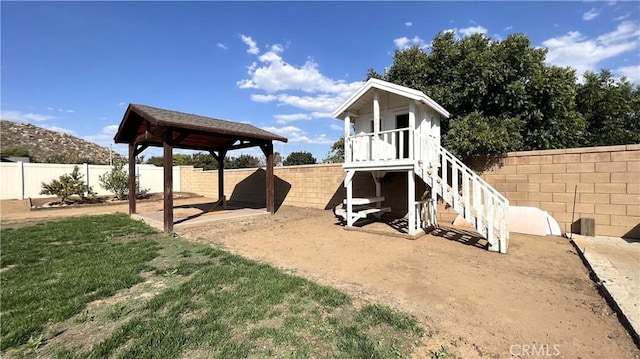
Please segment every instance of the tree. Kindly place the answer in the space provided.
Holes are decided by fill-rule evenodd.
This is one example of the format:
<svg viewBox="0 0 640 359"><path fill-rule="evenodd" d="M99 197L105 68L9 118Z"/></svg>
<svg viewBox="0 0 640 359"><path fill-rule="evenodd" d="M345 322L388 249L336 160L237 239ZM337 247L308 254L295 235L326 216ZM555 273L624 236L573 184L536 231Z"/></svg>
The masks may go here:
<svg viewBox="0 0 640 359"><path fill-rule="evenodd" d="M191 155L185 154L173 154L173 161L172 166L187 166L193 164L193 160ZM152 164L161 168L164 164L164 156L152 156L145 162L148 164Z"/></svg>
<svg viewBox="0 0 640 359"><path fill-rule="evenodd" d="M158 167L162 167L164 162L163 156L150 156L146 161L147 164L151 164Z"/></svg>
<svg viewBox="0 0 640 359"><path fill-rule="evenodd" d="M218 168L218 163L211 154L198 152L192 155L180 154L173 155L173 165L176 166L190 166L189 165L207 170L213 170ZM235 157L224 156L224 167L227 169L250 168L256 168L260 166L261 162L259 158L246 154ZM155 156L149 158L147 161L148 164L152 164L156 166L163 166L163 157Z"/></svg>
<svg viewBox="0 0 640 359"><path fill-rule="evenodd" d="M229 169L250 168L256 168L260 166L260 159L256 157L247 154L243 154L237 157L225 157L224 166Z"/></svg>
<svg viewBox="0 0 640 359"><path fill-rule="evenodd" d="M112 167L111 171L99 176L99 180L102 187L108 191L112 192L120 200L128 198L129 186L129 175L124 169L124 163L117 163ZM140 183L139 176L137 174L135 188L137 198L144 197L149 191L149 189L140 189Z"/></svg>
<svg viewBox="0 0 640 359"><path fill-rule="evenodd" d="M452 114L451 118L440 121L443 141L450 151L466 160L479 155L499 155L509 151L573 147L585 144L586 123L576 106L576 78L574 69L549 66L545 64L546 50L532 47L528 38L521 34L511 35L504 40L492 40L481 34L477 34L459 39L451 32L443 32L433 37L430 54L417 47L395 51L392 64L382 78L387 81L420 90L439 103ZM369 69L367 77L377 77L375 70Z"/></svg>
<svg viewBox="0 0 640 359"><path fill-rule="evenodd" d="M603 70L598 74L589 71L584 74L584 83L579 85L576 98L577 106L584 116L588 134L588 145L593 146L627 144L640 143L640 86L634 86L624 77L618 80L614 79L610 71Z"/></svg>
<svg viewBox="0 0 640 359"><path fill-rule="evenodd" d="M191 158L192 160L190 164L197 168L202 168L205 170L214 170L218 168L218 163L210 153L199 152L192 154Z"/></svg>
<svg viewBox="0 0 640 359"><path fill-rule="evenodd" d="M325 163L344 163L344 151L345 145L344 147L345 141L344 136L333 143L327 156L323 161Z"/></svg>
<svg viewBox="0 0 640 359"><path fill-rule="evenodd" d="M90 196L95 195L91 187L87 186L82 178L84 176L79 173L79 167L75 165L71 174L65 174L56 179L53 180L49 183L41 183L41 190L40 194L60 196L60 202L65 203L68 198L73 195L78 195L83 202L87 195Z"/></svg>
<svg viewBox="0 0 640 359"><path fill-rule="evenodd" d="M284 162L284 166L299 165L311 164L315 164L316 160L311 153L302 151L303 152L293 152L288 155Z"/></svg>

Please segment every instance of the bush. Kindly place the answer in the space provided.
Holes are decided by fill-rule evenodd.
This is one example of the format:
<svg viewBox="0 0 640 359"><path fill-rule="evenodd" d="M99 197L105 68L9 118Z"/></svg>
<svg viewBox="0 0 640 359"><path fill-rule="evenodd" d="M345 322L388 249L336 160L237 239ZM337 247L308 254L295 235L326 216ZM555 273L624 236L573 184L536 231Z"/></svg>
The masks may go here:
<svg viewBox="0 0 640 359"><path fill-rule="evenodd" d="M26 147L19 145L15 146L10 146L3 149L0 154L3 157L25 157L32 159L30 155L29 151Z"/></svg>
<svg viewBox="0 0 640 359"><path fill-rule="evenodd" d="M41 194L58 196L63 204L70 196L75 195L79 196L81 201L84 201L87 196L94 196L95 194L91 187L87 186L82 178L84 176L79 173L79 167L75 165L71 174L65 174L47 184L48 183L41 182L42 189L40 193Z"/></svg>
<svg viewBox="0 0 640 359"><path fill-rule="evenodd" d="M104 174L98 177L102 187L111 192L120 200L127 199L129 186L129 175L124 169L124 163L116 163L113 167L110 172ZM140 185L139 174L136 178L136 197L139 198L144 197L149 191L149 189L140 189Z"/></svg>

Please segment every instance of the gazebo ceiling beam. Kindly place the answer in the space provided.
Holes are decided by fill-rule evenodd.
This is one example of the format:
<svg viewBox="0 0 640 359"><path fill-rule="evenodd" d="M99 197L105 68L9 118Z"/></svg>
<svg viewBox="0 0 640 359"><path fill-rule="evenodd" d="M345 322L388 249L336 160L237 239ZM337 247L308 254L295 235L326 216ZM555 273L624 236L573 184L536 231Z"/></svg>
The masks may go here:
<svg viewBox="0 0 640 359"><path fill-rule="evenodd" d="M167 127L160 127L152 130L146 129L145 132L138 136L134 139L133 144L140 144L138 143L146 142L150 139L157 138L162 144L162 138L167 129Z"/></svg>
<svg viewBox="0 0 640 359"><path fill-rule="evenodd" d="M134 145L134 149L135 148L133 156L135 157L139 155L141 153L150 146L148 144L144 143L145 144L140 144L140 147L136 147L139 145Z"/></svg>
<svg viewBox="0 0 640 359"><path fill-rule="evenodd" d="M240 143L228 147L228 150L232 150L241 149L245 148L262 146L266 142L246 141L240 141Z"/></svg>
<svg viewBox="0 0 640 359"><path fill-rule="evenodd" d="M174 147L179 147L181 142L182 142L191 134L187 132L182 132L175 138L174 138L172 143Z"/></svg>

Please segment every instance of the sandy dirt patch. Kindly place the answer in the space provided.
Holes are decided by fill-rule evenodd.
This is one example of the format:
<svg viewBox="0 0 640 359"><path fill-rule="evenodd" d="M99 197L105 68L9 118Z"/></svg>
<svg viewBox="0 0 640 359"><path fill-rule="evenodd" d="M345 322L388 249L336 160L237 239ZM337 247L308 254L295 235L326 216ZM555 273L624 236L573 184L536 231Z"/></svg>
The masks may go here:
<svg viewBox="0 0 640 359"><path fill-rule="evenodd" d="M537 354L563 358L639 358L640 352L597 289L572 245L565 239L557 237L541 237L512 234L508 255L488 252L467 239L459 241L428 235L414 240L343 230L329 211L288 207L282 207L275 216L263 216L192 228L177 229L179 234L193 241L219 244L235 253L265 262L322 283L340 288L359 298L382 302L416 316L425 326L424 346L414 356L418 358L427 358L443 344L450 348L450 352L463 358L487 358L530 357L534 347Z"/></svg>

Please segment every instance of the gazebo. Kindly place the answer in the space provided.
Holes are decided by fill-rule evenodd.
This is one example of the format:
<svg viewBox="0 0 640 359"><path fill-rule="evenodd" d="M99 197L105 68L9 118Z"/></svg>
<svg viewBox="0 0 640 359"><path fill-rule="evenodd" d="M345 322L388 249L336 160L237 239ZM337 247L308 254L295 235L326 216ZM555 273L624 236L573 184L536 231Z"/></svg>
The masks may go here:
<svg viewBox="0 0 640 359"><path fill-rule="evenodd" d="M129 215L136 213L135 158L150 146L163 147L164 189L164 232L173 232L173 148L208 151L218 163L218 192L219 200L224 199L224 159L228 151L258 146L266 157L266 207L268 212L275 213L275 190L273 169L274 163L273 140L287 142L287 138L279 136L251 125L206 117L137 104L129 104L114 139L115 143L127 143L129 147L128 155L129 169Z"/></svg>

